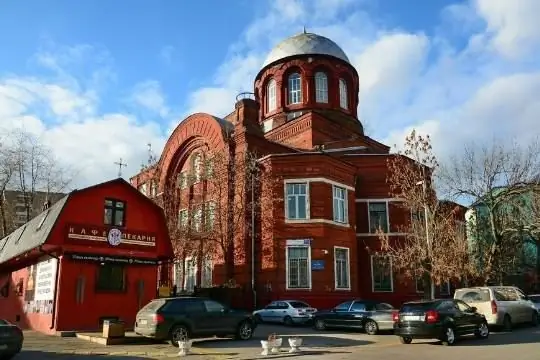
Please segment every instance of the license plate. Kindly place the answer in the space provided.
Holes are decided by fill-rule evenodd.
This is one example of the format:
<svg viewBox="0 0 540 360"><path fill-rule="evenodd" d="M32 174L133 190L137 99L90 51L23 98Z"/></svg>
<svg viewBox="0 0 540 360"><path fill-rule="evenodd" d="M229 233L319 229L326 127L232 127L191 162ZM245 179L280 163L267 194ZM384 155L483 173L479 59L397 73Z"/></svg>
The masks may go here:
<svg viewBox="0 0 540 360"><path fill-rule="evenodd" d="M400 318L404 321L424 321L424 316L418 315L404 315Z"/></svg>
<svg viewBox="0 0 540 360"><path fill-rule="evenodd" d="M0 344L0 350L4 350L8 348L8 346L4 344Z"/></svg>
<svg viewBox="0 0 540 360"><path fill-rule="evenodd" d="M139 321L139 324L142 325L146 325L147 324L147 320L142 319L142 320Z"/></svg>

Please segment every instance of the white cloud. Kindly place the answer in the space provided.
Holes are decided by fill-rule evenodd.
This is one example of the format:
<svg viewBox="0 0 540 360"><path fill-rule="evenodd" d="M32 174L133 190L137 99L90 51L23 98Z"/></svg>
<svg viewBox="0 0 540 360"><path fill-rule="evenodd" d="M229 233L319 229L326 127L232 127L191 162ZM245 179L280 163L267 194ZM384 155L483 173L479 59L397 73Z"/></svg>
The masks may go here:
<svg viewBox="0 0 540 360"><path fill-rule="evenodd" d="M492 43L495 49L505 56L514 59L518 58L527 54L540 44L540 26L538 20L540 13L540 1L534 0L475 0L475 5L479 15L487 22L487 35L492 37Z"/></svg>
<svg viewBox="0 0 540 360"><path fill-rule="evenodd" d="M160 84L157 81L151 80L137 84L134 88L131 97L131 98L136 104L145 108L157 114L162 117L166 117L169 112Z"/></svg>

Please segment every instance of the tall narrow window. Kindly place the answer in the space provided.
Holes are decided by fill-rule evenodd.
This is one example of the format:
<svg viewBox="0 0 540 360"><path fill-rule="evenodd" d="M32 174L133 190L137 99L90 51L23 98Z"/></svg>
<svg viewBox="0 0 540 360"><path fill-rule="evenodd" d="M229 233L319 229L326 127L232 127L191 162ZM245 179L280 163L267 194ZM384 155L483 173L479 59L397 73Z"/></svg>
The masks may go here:
<svg viewBox="0 0 540 360"><path fill-rule="evenodd" d="M310 250L310 246L307 245L303 246L286 246L287 268L287 289L306 289L311 288L311 275Z"/></svg>
<svg viewBox="0 0 540 360"><path fill-rule="evenodd" d="M386 256L371 256L372 285L372 292L393 292L393 284L392 267L391 258Z"/></svg>
<svg viewBox="0 0 540 360"><path fill-rule="evenodd" d="M286 215L286 219L309 219L308 202L308 187L307 183L286 183L286 205L285 211Z"/></svg>
<svg viewBox="0 0 540 360"><path fill-rule="evenodd" d="M276 80L272 79L268 82L267 89L267 112L271 112L275 110L277 106L277 101L276 103L277 98L276 93Z"/></svg>
<svg viewBox="0 0 540 360"><path fill-rule="evenodd" d="M316 102L319 103L328 103L328 82L327 75L323 72L317 72L315 75L315 88Z"/></svg>
<svg viewBox="0 0 540 360"><path fill-rule="evenodd" d="M179 211L178 220L178 225L179 229L184 230L187 228L188 222L188 211L187 209L183 209Z"/></svg>
<svg viewBox="0 0 540 360"><path fill-rule="evenodd" d="M120 226L124 226L125 220L125 202L118 200L110 199L106 199L104 206L104 225Z"/></svg>
<svg viewBox="0 0 540 360"><path fill-rule="evenodd" d="M340 103L340 107L344 109L348 109L348 97L347 84L345 80L343 79L339 79L339 87Z"/></svg>
<svg viewBox="0 0 540 360"><path fill-rule="evenodd" d="M291 104L297 104L302 102L301 76L297 73L294 73L289 76L288 81L288 85L289 89L288 94L288 103Z"/></svg>
<svg viewBox="0 0 540 360"><path fill-rule="evenodd" d="M388 217L387 202L369 202L369 215L370 233L376 233L380 228L384 232L388 232L388 220L387 215Z"/></svg>
<svg viewBox="0 0 540 360"><path fill-rule="evenodd" d="M205 258L202 259L202 264L201 283L201 287L205 288L209 288L212 287L213 283L213 263L211 259L205 257Z"/></svg>
<svg viewBox="0 0 540 360"><path fill-rule="evenodd" d="M214 226L215 220L215 203L213 202L207 202L205 205L205 230L208 231L212 230Z"/></svg>
<svg viewBox="0 0 540 360"><path fill-rule="evenodd" d="M202 230L203 205L197 205L194 210L193 217L193 227L194 231L199 232Z"/></svg>
<svg viewBox="0 0 540 360"><path fill-rule="evenodd" d="M334 221L342 223L348 223L347 189L337 186L333 186L333 207Z"/></svg>
<svg viewBox="0 0 540 360"><path fill-rule="evenodd" d="M185 261L185 269L186 267L184 282L184 289L189 292L192 292L197 284L197 267L196 260L192 258L186 258Z"/></svg>
<svg viewBox="0 0 540 360"><path fill-rule="evenodd" d="M349 253L349 249L340 247L334 247L334 258L335 280L335 289L350 289L350 272Z"/></svg>
<svg viewBox="0 0 540 360"><path fill-rule="evenodd" d="M199 182L201 180L203 168L203 164L202 157L200 153L199 153L194 156L193 161L193 173L195 182Z"/></svg>

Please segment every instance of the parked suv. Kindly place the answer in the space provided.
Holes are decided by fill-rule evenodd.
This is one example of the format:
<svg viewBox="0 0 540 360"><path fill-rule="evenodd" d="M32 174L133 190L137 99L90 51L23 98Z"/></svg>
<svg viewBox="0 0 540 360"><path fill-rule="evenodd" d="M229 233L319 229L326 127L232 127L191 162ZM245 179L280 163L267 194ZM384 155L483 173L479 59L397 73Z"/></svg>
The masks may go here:
<svg viewBox="0 0 540 360"><path fill-rule="evenodd" d="M485 287L478 287L457 289L454 294L454 298L464 301L469 305L477 308L479 313L483 314L486 318L489 326L501 326L507 331L511 330L514 324L532 323L535 327L538 323L538 312L533 303L519 288L511 286L487 286Z"/></svg>
<svg viewBox="0 0 540 360"><path fill-rule="evenodd" d="M231 335L240 340L250 340L257 325L249 312L233 310L216 301L204 298L192 297L179 297L152 300L137 313L135 327L135 332L140 335L158 340L170 340L173 346L178 346L178 342L184 339L201 338L214 336L223 337Z"/></svg>
<svg viewBox="0 0 540 360"><path fill-rule="evenodd" d="M477 313L476 308L468 306L464 301L448 299L442 299L440 300L431 300L408 302L403 304L399 312L394 314L394 334L400 337L401 344L410 344L413 339L438 339L445 345L453 345L458 338L465 335L474 335L481 340L489 337L489 330L487 322L485 318L482 314Z"/></svg>

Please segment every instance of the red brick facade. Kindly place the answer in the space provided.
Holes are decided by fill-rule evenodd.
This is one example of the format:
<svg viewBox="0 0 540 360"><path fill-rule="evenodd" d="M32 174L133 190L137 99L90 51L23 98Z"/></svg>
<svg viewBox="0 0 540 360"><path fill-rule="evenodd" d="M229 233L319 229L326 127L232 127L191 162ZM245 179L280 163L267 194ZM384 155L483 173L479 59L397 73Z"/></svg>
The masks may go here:
<svg viewBox="0 0 540 360"><path fill-rule="evenodd" d="M395 199L391 199L386 181L389 147L365 135L357 114L359 85L361 80L353 66L340 58L316 53L290 56L271 63L264 67L255 78L253 98L238 100L233 112L222 119L206 114L194 114L180 123L169 139L158 164L164 170L160 179L159 192L167 191L169 184L173 184L179 173L193 171L193 157L197 154L228 152L239 154L249 151L259 154L259 163L280 181L271 186L284 198L261 210L262 219L273 218L273 228L257 232L253 260L248 233L236 234L242 251L235 265L235 279L238 284L250 288L252 260L255 268L255 288L257 304L263 305L270 300L288 298L302 299L317 307L333 306L340 301L356 297L381 299L398 305L402 300L420 297L412 280L397 278L390 271L379 270L376 259L373 265L370 251L377 249L378 239L370 230L369 202L375 202L380 212L371 214L388 222L390 235L398 240L400 226L410 219L410 214L398 206ZM218 255L213 261L212 282L217 285L226 281L220 267L224 257ZM148 178L142 173L130 179L133 185L140 189ZM326 74L326 84L317 82L319 72ZM200 284L204 275L199 271L192 282ZM176 282L180 289L186 285L186 275ZM180 197L193 190L188 188L180 190ZM294 73L299 74L300 81L288 78ZM380 280L373 281L374 271ZM268 87L273 80L275 88Z"/></svg>

